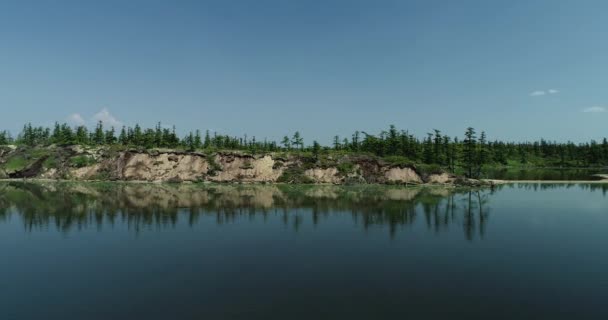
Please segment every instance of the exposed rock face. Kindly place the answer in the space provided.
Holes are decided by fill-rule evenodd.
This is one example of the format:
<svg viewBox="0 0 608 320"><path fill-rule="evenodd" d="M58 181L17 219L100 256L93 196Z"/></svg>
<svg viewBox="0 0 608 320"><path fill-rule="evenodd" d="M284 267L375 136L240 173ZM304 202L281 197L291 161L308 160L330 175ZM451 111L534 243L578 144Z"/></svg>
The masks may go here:
<svg viewBox="0 0 608 320"><path fill-rule="evenodd" d="M199 155L191 154L183 154L161 153L157 155L152 155L145 153L134 153L122 157L124 164L120 163L119 168L123 167L118 173L120 179L127 180L158 181L194 181L201 180L208 171L208 163L205 158Z"/></svg>
<svg viewBox="0 0 608 320"><path fill-rule="evenodd" d="M436 184L446 184L452 182L453 179L452 178L449 174L445 173L440 173L442 174L433 174L429 175L427 183Z"/></svg>
<svg viewBox="0 0 608 320"><path fill-rule="evenodd" d="M384 176L387 182L392 183L423 183L421 178L413 169L409 168L402 168L394 167L389 169L385 172Z"/></svg>
<svg viewBox="0 0 608 320"><path fill-rule="evenodd" d="M94 178L98 174L100 167L99 163L94 165L77 168L70 169L70 174L74 179L81 180L88 180ZM52 177L54 173L57 173L56 169L50 169L44 173L43 172L43 176L48 176Z"/></svg>
<svg viewBox="0 0 608 320"><path fill-rule="evenodd" d="M337 168L333 167L329 168L315 168L306 170L303 174L310 178L314 181L318 183L329 183L336 184L341 183L344 178L339 176Z"/></svg>
<svg viewBox="0 0 608 320"><path fill-rule="evenodd" d="M257 159L252 156L233 154L218 154L215 158L215 162L219 164L222 169L215 175L207 176L208 180L218 182L276 182L283 172L283 167L275 168L275 161L269 154Z"/></svg>
<svg viewBox="0 0 608 320"><path fill-rule="evenodd" d="M337 159L329 157L322 162L318 159L308 158L296 155L279 158L269 154L256 156L237 152L221 152L210 155L201 153L169 150L151 150L147 151L129 150L116 151L110 148L72 147L50 147L43 149L37 149L35 154L44 154L38 157L25 156L26 150L3 149L0 158L0 177L20 178L25 177L56 179L91 180L119 180L161 182L193 182L198 181L252 183L297 182L328 184L354 184L361 183L384 184L420 184L424 183L445 184L454 183L455 177L445 174L422 175L413 167L402 167L388 164L369 156L346 156ZM31 160L18 171L3 171L2 164L16 157Z"/></svg>

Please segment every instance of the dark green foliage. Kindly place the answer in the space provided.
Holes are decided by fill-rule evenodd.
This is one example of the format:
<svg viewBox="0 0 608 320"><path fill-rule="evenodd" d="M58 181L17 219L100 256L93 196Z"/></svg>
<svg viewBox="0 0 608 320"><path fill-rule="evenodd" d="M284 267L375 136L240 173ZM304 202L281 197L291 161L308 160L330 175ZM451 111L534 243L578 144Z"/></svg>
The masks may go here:
<svg viewBox="0 0 608 320"><path fill-rule="evenodd" d="M291 151L295 149L299 152L310 152L314 159L319 159L321 153L334 153L345 154L353 152L371 154L382 158L399 157L406 159L408 163L427 164L434 164L452 172L462 169L468 177L480 177L483 166L540 166L579 167L608 165L608 143L606 139L581 144L552 142L544 139L534 142L517 143L498 141L487 141L485 131L481 133L478 140L474 128L467 128L464 140L460 140L443 135L440 130L435 130L422 140L404 130L399 130L393 125L376 135L356 131L349 140L335 136L331 147L321 145L315 141L309 146L305 146L303 136L297 131L291 135L286 135L279 143L265 139L260 141L255 138L229 136L205 131L204 138L199 130L190 131L180 140L174 128L163 127L160 122L153 128L142 128L138 123L133 127L123 126L118 135L114 128L104 129L103 123L99 122L91 131L84 126L70 127L69 125L56 123L52 129L26 124L14 141L7 131L0 131L0 145L13 143L30 147L51 145L119 146L125 148L140 148L144 149L161 148L214 151L227 150L241 150L249 153Z"/></svg>
<svg viewBox="0 0 608 320"><path fill-rule="evenodd" d="M440 174L444 172L444 170L439 165L435 164L424 164L416 167L416 168L419 172L420 173L425 175L436 174Z"/></svg>
<svg viewBox="0 0 608 320"><path fill-rule="evenodd" d="M13 140L9 132L5 130L4 131L0 131L0 145L5 145L12 144L13 142Z"/></svg>
<svg viewBox="0 0 608 320"><path fill-rule="evenodd" d="M319 158L319 156L321 148L320 144L315 140L314 142L313 140L312 153L314 158L317 159Z"/></svg>
<svg viewBox="0 0 608 320"><path fill-rule="evenodd" d="M476 171L477 157L477 139L475 131L472 127L468 127L465 134L465 138L463 142L462 165L465 171L466 177L472 177Z"/></svg>
<svg viewBox="0 0 608 320"><path fill-rule="evenodd" d="M304 144L303 139L300 134L299 131L296 131L293 136L291 142L294 147L302 149L304 148Z"/></svg>

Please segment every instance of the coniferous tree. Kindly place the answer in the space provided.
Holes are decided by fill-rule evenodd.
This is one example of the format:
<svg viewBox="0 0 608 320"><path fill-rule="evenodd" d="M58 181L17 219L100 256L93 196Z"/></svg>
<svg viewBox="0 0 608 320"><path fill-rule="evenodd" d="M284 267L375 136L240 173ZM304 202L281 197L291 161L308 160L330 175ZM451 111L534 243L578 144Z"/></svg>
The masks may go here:
<svg viewBox="0 0 608 320"><path fill-rule="evenodd" d="M302 150L304 145L303 140L303 139L300 134L299 131L296 131L293 136L292 141L292 145L296 146L296 148L298 147Z"/></svg>
<svg viewBox="0 0 608 320"><path fill-rule="evenodd" d="M482 131L480 136L479 143L479 147L477 159L477 177L481 176L483 166L484 166L487 161L488 157L488 152L486 144L486 136L485 131Z"/></svg>
<svg viewBox="0 0 608 320"><path fill-rule="evenodd" d="M320 144L315 140L314 139L312 149L312 153L314 158L317 159L319 158L319 155L321 148Z"/></svg>
<svg viewBox="0 0 608 320"><path fill-rule="evenodd" d="M90 144L90 143L89 135L87 127L81 125L76 128L75 139L76 144L86 145Z"/></svg>
<svg viewBox="0 0 608 320"><path fill-rule="evenodd" d="M360 135L359 131L355 131L355 132L352 136L351 144L353 152L354 151L358 151L359 149L359 145Z"/></svg>
<svg viewBox="0 0 608 320"><path fill-rule="evenodd" d="M115 128L113 127L111 127L109 131L108 129L105 133L105 143L109 145L112 145L116 143L117 141L116 137L115 136Z"/></svg>
<svg viewBox="0 0 608 320"><path fill-rule="evenodd" d="M424 142L423 152L424 162L428 164L436 163L434 155L433 141L432 136L434 136L430 133L428 133L426 138Z"/></svg>
<svg viewBox="0 0 608 320"><path fill-rule="evenodd" d="M443 165L445 163L443 149L443 145L442 143L443 139L440 130L434 129L433 148L433 157L434 163Z"/></svg>
<svg viewBox="0 0 608 320"><path fill-rule="evenodd" d="M195 133L194 138L193 145L195 149L198 149L202 147L201 133L200 130L197 129Z"/></svg>
<svg viewBox="0 0 608 320"><path fill-rule="evenodd" d="M465 133L465 138L463 142L463 156L462 163L465 173L468 177L473 177L475 172L476 165L477 159L477 154L476 149L477 143L475 130L470 126Z"/></svg>
<svg viewBox="0 0 608 320"><path fill-rule="evenodd" d="M93 141L96 145L100 145L104 144L105 138L104 132L103 129L103 125L102 121L99 121L97 124L94 132Z"/></svg>
<svg viewBox="0 0 608 320"><path fill-rule="evenodd" d="M334 136L333 143L333 147L335 151L336 149L336 151L340 149L340 139L338 135Z"/></svg>
<svg viewBox="0 0 608 320"><path fill-rule="evenodd" d="M203 146L206 149L210 147L211 145L211 140L209 132L209 130L206 130Z"/></svg>
<svg viewBox="0 0 608 320"><path fill-rule="evenodd" d="M118 140L121 145L128 145L129 143L127 133L125 126L123 126L120 133Z"/></svg>
<svg viewBox="0 0 608 320"><path fill-rule="evenodd" d="M286 150L290 150L291 144L291 142L288 136L284 136L282 142L283 146Z"/></svg>

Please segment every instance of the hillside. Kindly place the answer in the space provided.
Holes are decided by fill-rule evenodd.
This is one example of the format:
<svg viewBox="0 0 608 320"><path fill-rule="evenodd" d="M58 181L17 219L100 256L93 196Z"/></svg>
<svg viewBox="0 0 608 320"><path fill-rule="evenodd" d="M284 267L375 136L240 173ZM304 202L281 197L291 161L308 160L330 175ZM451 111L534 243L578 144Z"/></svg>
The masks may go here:
<svg viewBox="0 0 608 320"><path fill-rule="evenodd" d="M421 184L426 183L451 184L458 180L455 176L446 173L435 167L418 167L412 164L395 163L370 155L340 154L313 156L307 153L269 153L252 154L238 151L200 152L165 149L152 149L148 150L110 147L57 146L52 145L45 147L26 147L6 146L0 147L0 178L27 178L50 179L166 182L225 182L248 183L320 183L339 184L362 183L389 184Z"/></svg>

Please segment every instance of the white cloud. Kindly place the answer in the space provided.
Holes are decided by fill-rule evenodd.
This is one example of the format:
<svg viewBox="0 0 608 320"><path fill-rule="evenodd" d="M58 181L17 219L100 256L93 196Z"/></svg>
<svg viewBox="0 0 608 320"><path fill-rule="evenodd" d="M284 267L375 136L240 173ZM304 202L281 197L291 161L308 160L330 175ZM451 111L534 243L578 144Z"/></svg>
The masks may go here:
<svg viewBox="0 0 608 320"><path fill-rule="evenodd" d="M104 108L101 110L93 116L92 120L96 122L101 121L106 126L113 126L117 127L122 125L122 122L117 119L111 114L107 108Z"/></svg>
<svg viewBox="0 0 608 320"><path fill-rule="evenodd" d="M529 95L533 97L548 95L553 94L558 94L560 91L556 89L550 89L546 90L539 90L531 92Z"/></svg>
<svg viewBox="0 0 608 320"><path fill-rule="evenodd" d="M588 113L598 113L607 112L607 109L604 107L598 106L595 106L591 107L583 109L583 112Z"/></svg>
<svg viewBox="0 0 608 320"><path fill-rule="evenodd" d="M72 114L67 117L67 121L75 125L84 125L86 122L82 116L78 113L73 113L75 114Z"/></svg>
<svg viewBox="0 0 608 320"><path fill-rule="evenodd" d="M116 127L122 126L123 123L110 113L110 111L106 108L104 108L95 114L90 118L86 119L79 113L74 113L67 116L67 122L73 125L82 126L80 125L94 126L100 121L107 127L111 126Z"/></svg>

